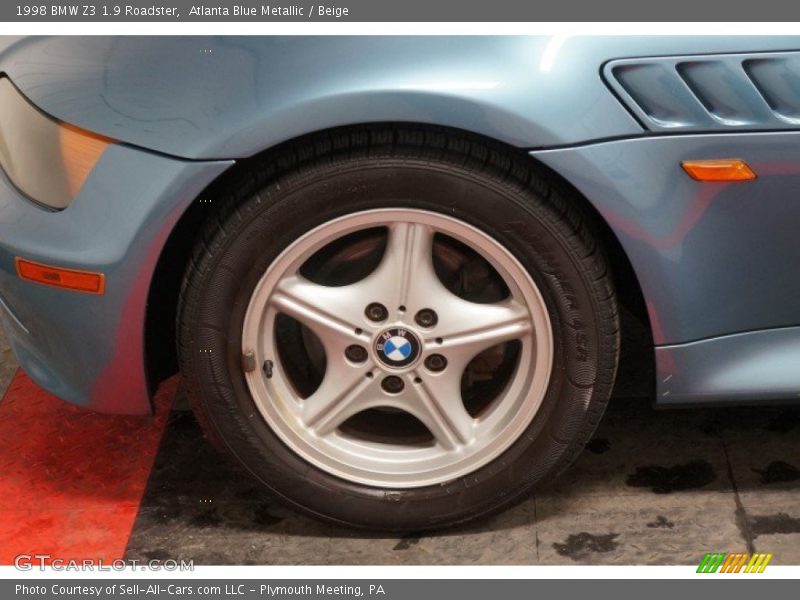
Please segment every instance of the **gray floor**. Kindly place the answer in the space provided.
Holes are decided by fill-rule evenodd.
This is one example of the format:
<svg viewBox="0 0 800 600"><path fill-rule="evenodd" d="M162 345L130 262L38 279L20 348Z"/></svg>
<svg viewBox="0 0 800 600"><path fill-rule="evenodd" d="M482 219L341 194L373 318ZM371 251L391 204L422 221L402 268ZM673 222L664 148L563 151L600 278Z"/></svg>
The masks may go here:
<svg viewBox="0 0 800 600"><path fill-rule="evenodd" d="M208 446L189 412L174 412L126 554L130 558L193 558L197 564L697 564L705 551L754 551L775 553L774 564L800 564L800 408L654 410L647 399L614 398L597 434L575 465L556 482L500 515L469 527L433 535L397 537L367 534L322 524L295 514L263 497L252 481ZM0 390L4 390L15 366L4 341L0 340Z"/></svg>
<svg viewBox="0 0 800 600"><path fill-rule="evenodd" d="M654 411L645 400L614 399L596 435L575 465L561 479L502 514L466 528L430 535L397 537L364 533L322 524L295 514L265 498L252 481L203 442L201 433L189 412L174 412L128 548L128 557L142 560L168 556L194 560L198 564L697 564L705 552L759 551L775 553L774 564L800 564L800 424L800 409L701 409L677 411Z"/></svg>

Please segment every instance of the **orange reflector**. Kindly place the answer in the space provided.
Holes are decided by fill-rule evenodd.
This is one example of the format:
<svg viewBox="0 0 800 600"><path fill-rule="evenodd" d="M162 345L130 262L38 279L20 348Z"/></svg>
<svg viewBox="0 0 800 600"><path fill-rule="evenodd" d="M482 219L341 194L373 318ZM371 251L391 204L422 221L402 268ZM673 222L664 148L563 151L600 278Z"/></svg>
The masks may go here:
<svg viewBox="0 0 800 600"><path fill-rule="evenodd" d="M711 160L683 161L681 165L688 175L697 181L710 182L747 181L756 179L756 175L744 161L739 159L717 159Z"/></svg>
<svg viewBox="0 0 800 600"><path fill-rule="evenodd" d="M95 273L55 267L29 261L16 257L15 261L18 275L22 279L38 283L80 292L102 295L105 290L105 276L101 273Z"/></svg>
<svg viewBox="0 0 800 600"><path fill-rule="evenodd" d="M66 124L61 124L58 130L62 161L69 194L74 198L78 193L102 154L112 140L74 127Z"/></svg>

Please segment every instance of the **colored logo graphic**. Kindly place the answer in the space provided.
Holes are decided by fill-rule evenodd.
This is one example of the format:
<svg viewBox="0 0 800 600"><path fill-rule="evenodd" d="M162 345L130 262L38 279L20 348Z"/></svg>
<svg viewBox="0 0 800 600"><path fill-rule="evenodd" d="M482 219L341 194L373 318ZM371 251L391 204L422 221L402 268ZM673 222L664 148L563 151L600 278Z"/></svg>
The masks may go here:
<svg viewBox="0 0 800 600"><path fill-rule="evenodd" d="M769 563L774 555L770 553L753 553L752 555L748 553L706 553L695 572L700 573L763 573Z"/></svg>
<svg viewBox="0 0 800 600"><path fill-rule="evenodd" d="M384 345L384 355L390 360L396 362L400 362L409 357L412 351L411 345L406 338L395 336L386 341Z"/></svg>
<svg viewBox="0 0 800 600"><path fill-rule="evenodd" d="M419 356L420 344L416 336L407 330L402 328L392 328L381 333L376 341L375 349L378 356L381 361L388 366L400 368L409 365Z"/></svg>

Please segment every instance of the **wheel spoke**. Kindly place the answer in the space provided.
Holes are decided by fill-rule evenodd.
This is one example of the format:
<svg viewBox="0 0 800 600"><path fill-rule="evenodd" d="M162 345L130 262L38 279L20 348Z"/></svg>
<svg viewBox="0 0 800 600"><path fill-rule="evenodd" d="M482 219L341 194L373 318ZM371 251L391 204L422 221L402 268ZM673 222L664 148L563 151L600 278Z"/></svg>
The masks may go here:
<svg viewBox="0 0 800 600"><path fill-rule="evenodd" d="M444 354L451 363L448 368L460 366L463 368L478 353L500 343L523 338L531 333L533 329L530 317L526 308L514 300L493 304L477 304L460 300L451 302L453 309L441 316L439 325L426 341L426 346L435 352Z"/></svg>
<svg viewBox="0 0 800 600"><path fill-rule="evenodd" d="M475 432L475 422L464 407L460 391L460 382L446 374L428 378L419 383L415 383L415 374L408 374L407 379L407 409L425 424L439 444L450 451L468 444L473 440Z"/></svg>
<svg viewBox="0 0 800 600"><path fill-rule="evenodd" d="M375 379L365 376L372 366L371 364L361 368L328 368L319 388L309 397L303 401L300 417L305 426L320 436L328 435L350 417L374 404L377 388Z"/></svg>
<svg viewBox="0 0 800 600"><path fill-rule="evenodd" d="M298 320L314 332L320 339L327 349L333 346L342 346L353 341L364 341L356 331L361 319L360 306L347 291L353 286L334 287L322 286L309 281L298 275L281 280L271 298L272 305L281 312Z"/></svg>
<svg viewBox="0 0 800 600"><path fill-rule="evenodd" d="M390 226L384 255L378 268L366 278L352 286L358 289L362 297L368 297L387 306L392 311L402 306L414 309L427 292L444 288L437 278L433 266L432 246L434 231L426 225L414 223L397 223Z"/></svg>
<svg viewBox="0 0 800 600"><path fill-rule="evenodd" d="M396 274L398 283L397 305L408 305L413 287L430 285L432 279L436 279L433 267L432 245L433 241L433 232L428 226L412 223L397 223L390 228L385 260L387 264L391 264L391 271Z"/></svg>

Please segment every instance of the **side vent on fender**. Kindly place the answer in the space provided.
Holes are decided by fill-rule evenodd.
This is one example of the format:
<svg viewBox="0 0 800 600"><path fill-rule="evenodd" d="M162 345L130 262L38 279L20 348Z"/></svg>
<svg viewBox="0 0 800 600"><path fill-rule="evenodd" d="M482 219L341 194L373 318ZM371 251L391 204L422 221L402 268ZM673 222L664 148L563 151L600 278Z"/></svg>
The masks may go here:
<svg viewBox="0 0 800 600"><path fill-rule="evenodd" d="M800 52L709 55L614 60L606 64L603 71L606 81L632 113L652 131L778 130L800 128Z"/></svg>

